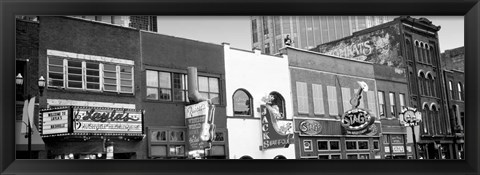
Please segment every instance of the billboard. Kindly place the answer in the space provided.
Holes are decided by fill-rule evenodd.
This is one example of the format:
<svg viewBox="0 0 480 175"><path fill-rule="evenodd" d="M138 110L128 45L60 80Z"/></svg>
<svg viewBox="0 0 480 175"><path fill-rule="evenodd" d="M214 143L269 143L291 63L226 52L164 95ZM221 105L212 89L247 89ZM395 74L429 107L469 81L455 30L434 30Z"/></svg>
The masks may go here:
<svg viewBox="0 0 480 175"><path fill-rule="evenodd" d="M280 120L281 116L277 109L267 104L268 105L261 105L261 118L262 140L262 149L264 150L274 148L283 148L288 146L292 142L293 138L293 122L290 120Z"/></svg>
<svg viewBox="0 0 480 175"><path fill-rule="evenodd" d="M101 109L84 107L83 108L77 107L73 107L73 133L110 133L139 134L143 134L143 129L142 112L140 111L123 109L99 108Z"/></svg>
<svg viewBox="0 0 480 175"><path fill-rule="evenodd" d="M400 43L401 39L399 24L393 24L368 33L356 35L328 43L320 45L316 48L311 50L322 53L351 59L370 62L375 64L384 65L396 68L395 72L399 74L404 74L404 66Z"/></svg>

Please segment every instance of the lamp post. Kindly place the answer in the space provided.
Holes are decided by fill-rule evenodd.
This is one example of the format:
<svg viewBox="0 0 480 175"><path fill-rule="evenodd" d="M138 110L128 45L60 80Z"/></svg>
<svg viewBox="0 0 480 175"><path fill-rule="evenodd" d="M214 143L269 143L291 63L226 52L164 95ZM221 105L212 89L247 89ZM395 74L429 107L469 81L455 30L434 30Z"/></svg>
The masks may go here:
<svg viewBox="0 0 480 175"><path fill-rule="evenodd" d="M31 122L27 122L26 124L28 129L27 128L27 133L25 137L28 138L28 151L29 159L31 159L31 141L32 137ZM41 97L43 95L43 91L45 87L45 79L41 76L38 81L39 93ZM18 87L22 87L24 83L23 76L19 73L16 77L16 84ZM29 94L27 95L28 99L32 96ZM21 121L24 122L25 125L25 121ZM36 97L36 94L35 95Z"/></svg>
<svg viewBox="0 0 480 175"><path fill-rule="evenodd" d="M404 126L410 126L412 130L413 141L414 153L414 159L417 159L417 148L415 132L414 127L419 125L419 124L422 120L421 112L417 111L417 108L405 107L400 114L399 117L400 122L404 124Z"/></svg>

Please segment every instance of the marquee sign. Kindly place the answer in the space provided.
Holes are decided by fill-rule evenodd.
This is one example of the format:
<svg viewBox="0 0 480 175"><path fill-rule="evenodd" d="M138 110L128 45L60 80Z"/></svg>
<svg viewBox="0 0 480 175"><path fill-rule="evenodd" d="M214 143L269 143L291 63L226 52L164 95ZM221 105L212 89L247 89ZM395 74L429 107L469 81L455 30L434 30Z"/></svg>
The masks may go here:
<svg viewBox="0 0 480 175"><path fill-rule="evenodd" d="M279 120L280 116L279 111L273 107L267 104L268 105L261 105L261 112L262 110L261 117L262 141L262 150L274 148L281 148L286 147L290 144L293 137L293 122L286 120Z"/></svg>
<svg viewBox="0 0 480 175"><path fill-rule="evenodd" d="M99 109L95 108L85 108L73 107L73 133L120 133L139 134L143 134L143 129L142 112L134 110L127 110L103 108Z"/></svg>
<svg viewBox="0 0 480 175"><path fill-rule="evenodd" d="M68 120L70 112L69 108L66 108L62 109L46 111L42 111L40 116L40 121L41 133L44 134L50 134L67 133L68 131L68 126L69 120Z"/></svg>

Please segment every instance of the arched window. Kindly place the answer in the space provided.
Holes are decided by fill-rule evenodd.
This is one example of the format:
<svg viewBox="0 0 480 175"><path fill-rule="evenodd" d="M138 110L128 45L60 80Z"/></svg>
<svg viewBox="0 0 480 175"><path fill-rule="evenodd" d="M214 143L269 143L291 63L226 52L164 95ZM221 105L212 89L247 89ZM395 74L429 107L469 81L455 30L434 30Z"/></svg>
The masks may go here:
<svg viewBox="0 0 480 175"><path fill-rule="evenodd" d="M452 97L454 97L453 93L454 95L453 91L453 87L452 83L453 85L452 81L449 81L449 86L448 84L449 88L449 95L451 100L455 99Z"/></svg>
<svg viewBox="0 0 480 175"><path fill-rule="evenodd" d="M277 155L277 156L273 158L275 159L286 159L286 157L282 155Z"/></svg>
<svg viewBox="0 0 480 175"><path fill-rule="evenodd" d="M273 97L273 100L271 102L272 107L278 107L279 112L283 120L286 116L285 112L285 101L282 95L277 92L271 92L269 95Z"/></svg>
<svg viewBox="0 0 480 175"><path fill-rule="evenodd" d="M420 48L419 49L421 53L421 60L424 64L426 62L425 53L425 48L424 50L425 47L423 42L420 42Z"/></svg>
<svg viewBox="0 0 480 175"><path fill-rule="evenodd" d="M428 77L429 81L428 83L430 84L430 95L435 97L437 96L436 94L435 79L431 74L432 73L428 73Z"/></svg>
<svg viewBox="0 0 480 175"><path fill-rule="evenodd" d="M253 100L251 95L246 90L242 89L237 89L233 95L233 110L234 116L253 116Z"/></svg>
<svg viewBox="0 0 480 175"><path fill-rule="evenodd" d="M438 133L442 133L441 124L440 116L438 116L438 108L436 104L431 104L430 111L430 117L432 125L432 133L434 134Z"/></svg>
<svg viewBox="0 0 480 175"><path fill-rule="evenodd" d="M436 59L435 48L432 46L434 46L433 44L430 48L430 53L432 61L432 63L435 67L436 65L437 60Z"/></svg>
<svg viewBox="0 0 480 175"><path fill-rule="evenodd" d="M412 50L411 43L409 39L406 39L406 56L405 56L408 60L412 60L412 56L411 54Z"/></svg>
<svg viewBox="0 0 480 175"><path fill-rule="evenodd" d="M420 55L421 55L419 51L419 48L420 46L418 41L415 41L415 45L414 49L415 47L415 52L416 60L420 62L421 60Z"/></svg>
<svg viewBox="0 0 480 175"><path fill-rule="evenodd" d="M458 92L458 98L461 102L463 99L463 87L461 83L460 82L457 84Z"/></svg>
<svg viewBox="0 0 480 175"><path fill-rule="evenodd" d="M426 54L427 62L427 63L431 64L431 58L429 49L429 45L427 44L425 44L425 49L424 50Z"/></svg>
<svg viewBox="0 0 480 175"><path fill-rule="evenodd" d="M424 83L425 95L427 96L431 96L431 90L430 92L431 88L430 90L431 86L430 81L431 80L429 76L428 77L429 73L428 72L425 76Z"/></svg>
<svg viewBox="0 0 480 175"><path fill-rule="evenodd" d="M428 130L430 129L428 129L429 115L429 109L428 104L424 103L422 110L422 113L423 133L428 134Z"/></svg>
<svg viewBox="0 0 480 175"><path fill-rule="evenodd" d="M425 75L421 69L419 73L418 83L419 87L420 95L426 95L425 90L425 83L424 85L425 79Z"/></svg>

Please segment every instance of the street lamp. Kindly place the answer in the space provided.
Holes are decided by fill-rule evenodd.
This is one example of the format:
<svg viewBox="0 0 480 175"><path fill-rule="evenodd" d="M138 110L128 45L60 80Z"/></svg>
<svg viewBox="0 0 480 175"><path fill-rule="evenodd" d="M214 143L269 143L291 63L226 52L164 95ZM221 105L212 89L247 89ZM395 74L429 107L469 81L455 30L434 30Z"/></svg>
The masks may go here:
<svg viewBox="0 0 480 175"><path fill-rule="evenodd" d="M405 107L400 114L399 117L400 122L406 126L410 126L412 129L413 142L414 152L414 158L417 159L417 148L415 132L414 127L419 125L419 124L422 120L421 112L417 111L417 108Z"/></svg>
<svg viewBox="0 0 480 175"><path fill-rule="evenodd" d="M29 157L31 160L31 141L32 133L30 121L26 123L28 129L27 133L25 137L28 138L28 151ZM42 75L38 80L38 84L40 96L43 96L43 91L45 87L45 80ZM18 87L22 87L24 83L23 77L22 76L20 72L16 77L16 84ZM30 98L30 94L28 94L28 99ZM21 121L24 122L25 125L25 121Z"/></svg>

